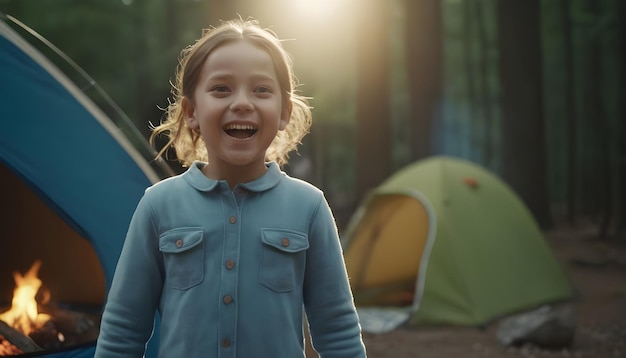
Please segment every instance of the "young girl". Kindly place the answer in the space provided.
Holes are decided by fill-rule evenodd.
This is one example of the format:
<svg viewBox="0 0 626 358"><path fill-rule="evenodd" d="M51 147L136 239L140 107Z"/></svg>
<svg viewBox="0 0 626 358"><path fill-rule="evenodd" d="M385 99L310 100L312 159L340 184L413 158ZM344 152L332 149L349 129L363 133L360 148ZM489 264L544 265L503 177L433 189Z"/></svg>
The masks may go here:
<svg viewBox="0 0 626 358"><path fill-rule="evenodd" d="M147 189L133 216L104 310L95 357L142 357L153 326L156 311L160 314L159 339L159 357L199 357L292 358L304 356L303 317L306 312L313 344L321 357L365 357L365 350L345 268L334 219L322 192L311 185L286 175L279 167L309 130L311 113L305 99L296 95L290 58L274 35L250 21L231 21L210 31L183 52L174 90L175 102L169 106L167 119L155 129L151 139L162 133L168 134L170 140L160 154L172 147L180 161L190 167L184 174L164 180Z"/></svg>

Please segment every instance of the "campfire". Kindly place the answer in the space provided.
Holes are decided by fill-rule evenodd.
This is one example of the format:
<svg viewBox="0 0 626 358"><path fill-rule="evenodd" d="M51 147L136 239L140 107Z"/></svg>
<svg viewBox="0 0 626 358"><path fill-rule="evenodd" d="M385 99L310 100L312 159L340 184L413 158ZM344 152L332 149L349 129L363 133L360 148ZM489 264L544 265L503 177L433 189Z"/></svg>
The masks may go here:
<svg viewBox="0 0 626 358"><path fill-rule="evenodd" d="M60 305L51 303L49 291L42 289L42 282L38 277L39 270L43 263L38 259L25 274L14 272L13 276L16 286L14 290L10 308L4 312L0 309L0 356L10 356L52 349L60 349L96 340L99 328L99 315L69 310Z"/></svg>

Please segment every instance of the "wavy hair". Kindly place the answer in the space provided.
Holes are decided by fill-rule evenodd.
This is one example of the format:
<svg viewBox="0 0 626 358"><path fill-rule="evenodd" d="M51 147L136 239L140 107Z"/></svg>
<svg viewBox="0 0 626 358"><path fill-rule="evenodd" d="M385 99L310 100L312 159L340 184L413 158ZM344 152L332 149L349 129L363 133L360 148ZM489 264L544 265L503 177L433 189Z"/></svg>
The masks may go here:
<svg viewBox="0 0 626 358"><path fill-rule="evenodd" d="M270 55L276 71L283 100L283 107L290 100L292 109L289 123L283 131L279 131L266 152L266 161L275 161L281 166L287 163L290 152L296 150L303 137L309 132L312 120L311 108L308 103L308 99L296 93L298 84L292 69L292 59L275 34L269 30L261 28L256 20L230 20L217 27L203 31L203 36L192 45L182 50L176 72L175 82L172 86L173 101L170 102L166 110L166 117L159 125L154 127L150 137L150 143L154 146L155 139L162 134L167 135L168 141L157 153L157 158L165 154L170 148L174 149L178 161L184 166L189 166L194 160L208 161L205 143L199 133L190 129L187 124L186 117L181 104L184 97L191 99L198 83L204 62L213 50L226 43L239 40L245 40L261 48Z"/></svg>

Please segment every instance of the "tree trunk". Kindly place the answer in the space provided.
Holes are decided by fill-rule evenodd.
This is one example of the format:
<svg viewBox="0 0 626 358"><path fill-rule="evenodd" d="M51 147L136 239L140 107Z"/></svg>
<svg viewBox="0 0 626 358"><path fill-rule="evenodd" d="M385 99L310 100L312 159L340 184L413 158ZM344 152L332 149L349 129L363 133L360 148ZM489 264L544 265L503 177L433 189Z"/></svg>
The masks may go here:
<svg viewBox="0 0 626 358"><path fill-rule="evenodd" d="M620 128L618 153L619 157L618 168L618 177L621 182L619 203L620 207L620 213L619 217L618 230L620 237L626 239L626 186L622 183L626 183L626 101L620 101L618 115L622 119L618 121ZM626 21L619 21L619 34L620 38L619 49L622 66L620 73L620 86L618 92L619 98L626 99L626 66L623 65L626 63ZM618 1L619 7L618 14L618 18L622 19L626 18L626 2L622 1Z"/></svg>
<svg viewBox="0 0 626 358"><path fill-rule="evenodd" d="M433 122L440 119L439 106L443 89L443 53L442 12L440 0L404 0L406 19L405 23L406 59L410 103L409 108L411 148L411 160L421 159L432 154L432 134Z"/></svg>
<svg viewBox="0 0 626 358"><path fill-rule="evenodd" d="M590 41L589 60L587 66L587 75L591 86L588 93L590 107L588 119L592 121L597 127L596 135L591 138L592 143L595 143L598 147L598 156L596 159L597 171L594 170L592 177L595 178L590 183L593 187L597 188L596 192L599 200L599 208L600 219L598 233L598 238L606 238L612 214L611 171L611 157L610 144L611 140L609 119L604 106L604 84L602 67L603 65L603 49L601 36L602 32L596 32ZM601 19L603 14L599 0L590 0L588 3L590 13L596 19Z"/></svg>
<svg viewBox="0 0 626 358"><path fill-rule="evenodd" d="M482 120L484 128L483 149L484 147L483 160L487 167L490 168L494 166L493 145L492 135L494 123L491 108L489 89L489 78L488 63L489 59L488 54L489 50L487 44L487 34L484 13L487 3L478 1L473 3L475 8L476 20L478 28L478 45L480 58L479 63L480 85L480 92L481 104L483 116ZM472 4L472 2L467 3Z"/></svg>
<svg viewBox="0 0 626 358"><path fill-rule="evenodd" d="M356 162L357 200L361 200L370 190L377 186L391 174L391 137L390 84L389 10L389 3L385 1L368 0L362 1L359 10L357 25L357 79L356 102L357 109L356 140Z"/></svg>
<svg viewBox="0 0 626 358"><path fill-rule="evenodd" d="M467 92L467 97L469 113L469 116L464 118L468 121L468 126L461 126L464 128L469 128L468 133L465 133L470 140L469 150L469 154L471 157L472 148L476 145L475 140L476 133L473 124L479 121L477 96L476 91L476 79L474 67L474 47L473 45L474 41L472 21L473 20L472 7L472 2L467 1L463 3L463 39L462 43L463 49L463 57L465 68Z"/></svg>
<svg viewBox="0 0 626 358"><path fill-rule="evenodd" d="M543 109L543 88L540 11L540 0L502 0L497 3L500 59L499 71L502 94L502 176L522 198L542 228L548 228L552 226L549 204L547 184L547 163Z"/></svg>
<svg viewBox="0 0 626 358"><path fill-rule="evenodd" d="M563 37L565 52L565 81L564 85L565 99L565 106L567 125L567 152L566 156L567 170L567 195L566 199L567 209L567 219L570 225L574 224L576 217L576 189L578 181L577 162L578 158L577 153L578 147L577 134L577 113L575 105L575 97L574 90L575 86L574 75L574 56L572 34L572 25L570 16L570 0L561 0L562 10L561 9L564 39Z"/></svg>

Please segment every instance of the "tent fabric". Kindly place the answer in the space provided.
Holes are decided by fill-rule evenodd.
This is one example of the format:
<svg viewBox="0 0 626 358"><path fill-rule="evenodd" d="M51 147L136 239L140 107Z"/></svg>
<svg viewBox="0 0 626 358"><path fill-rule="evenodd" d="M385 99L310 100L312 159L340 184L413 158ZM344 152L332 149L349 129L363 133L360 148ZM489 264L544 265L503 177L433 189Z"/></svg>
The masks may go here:
<svg viewBox="0 0 626 358"><path fill-rule="evenodd" d="M357 302L362 305L381 304L396 306L414 305L421 297L424 286L417 286L416 273L424 272L436 233L436 216L430 203L423 194L413 190L400 190L394 193L382 193L372 196L367 204L361 207L360 211L355 215L358 228L354 235L359 236L359 240L353 240L350 247L345 253L347 269L351 274L351 286L358 288ZM414 260L420 256L425 260ZM412 226L415 230L406 230ZM394 238L389 241L384 238Z"/></svg>
<svg viewBox="0 0 626 358"><path fill-rule="evenodd" d="M2 110L0 117L3 130L0 134L0 161L16 175L62 219L93 246L105 274L107 289L111 281L129 222L135 207L146 187L160 179L158 175L133 147L128 139L97 106L49 61L0 19L0 106ZM68 352L51 354L50 357L84 357L93 356L93 347L82 347Z"/></svg>
<svg viewBox="0 0 626 358"><path fill-rule="evenodd" d="M48 352L40 354L30 354L27 356L32 357L59 358L82 358L93 357L95 354L95 345L89 345L85 346L81 346L74 349L61 351L52 352L48 353Z"/></svg>
<svg viewBox="0 0 626 358"><path fill-rule="evenodd" d="M414 190L401 189L396 192L371 196L367 204L361 206L355 214L349 229L355 231L350 237L366 237L366 239L353 240L353 245L345 253L347 269L350 274L351 285L356 294L357 309L363 331L370 333L386 333L405 323L418 308L423 294L425 281L423 277L416 279L416 274L425 275L430 254L436 235L436 217L433 207L424 195ZM406 246L386 242L385 237L393 237L394 242L407 242ZM415 230L406 230L414 225ZM394 257L391 263L389 257ZM421 260L414 259L421 256Z"/></svg>
<svg viewBox="0 0 626 358"><path fill-rule="evenodd" d="M457 325L476 326L483 325L501 316L572 297L572 288L560 265L556 260L532 215L517 195L498 177L479 165L462 159L445 156L435 156L414 163L400 170L372 191L350 223L344 237L344 248L347 266L358 307L381 306L414 307L407 322L412 325ZM403 208L407 192L420 192L433 207L436 218L436 232L431 249L419 249L420 244L425 246L423 213L410 214ZM411 279L416 290L411 302L389 301L389 295L374 297L368 294L377 289L382 291L394 286L403 289L402 295L406 295L406 285ZM406 268L402 272L391 278L391 267ZM373 261L372 251L388 249ZM406 276L406 269L415 270L411 277Z"/></svg>
<svg viewBox="0 0 626 358"><path fill-rule="evenodd" d="M90 239L101 258L104 270L110 281L118 255L109 255L121 248L115 238L123 237L134 208L145 188L159 178L133 149L128 140L118 133L106 116L79 90L74 86L48 61L9 28L4 22L0 22L0 49L3 54L0 58L0 99L3 127L0 144L0 160L20 177L49 204L70 221L75 229Z"/></svg>

